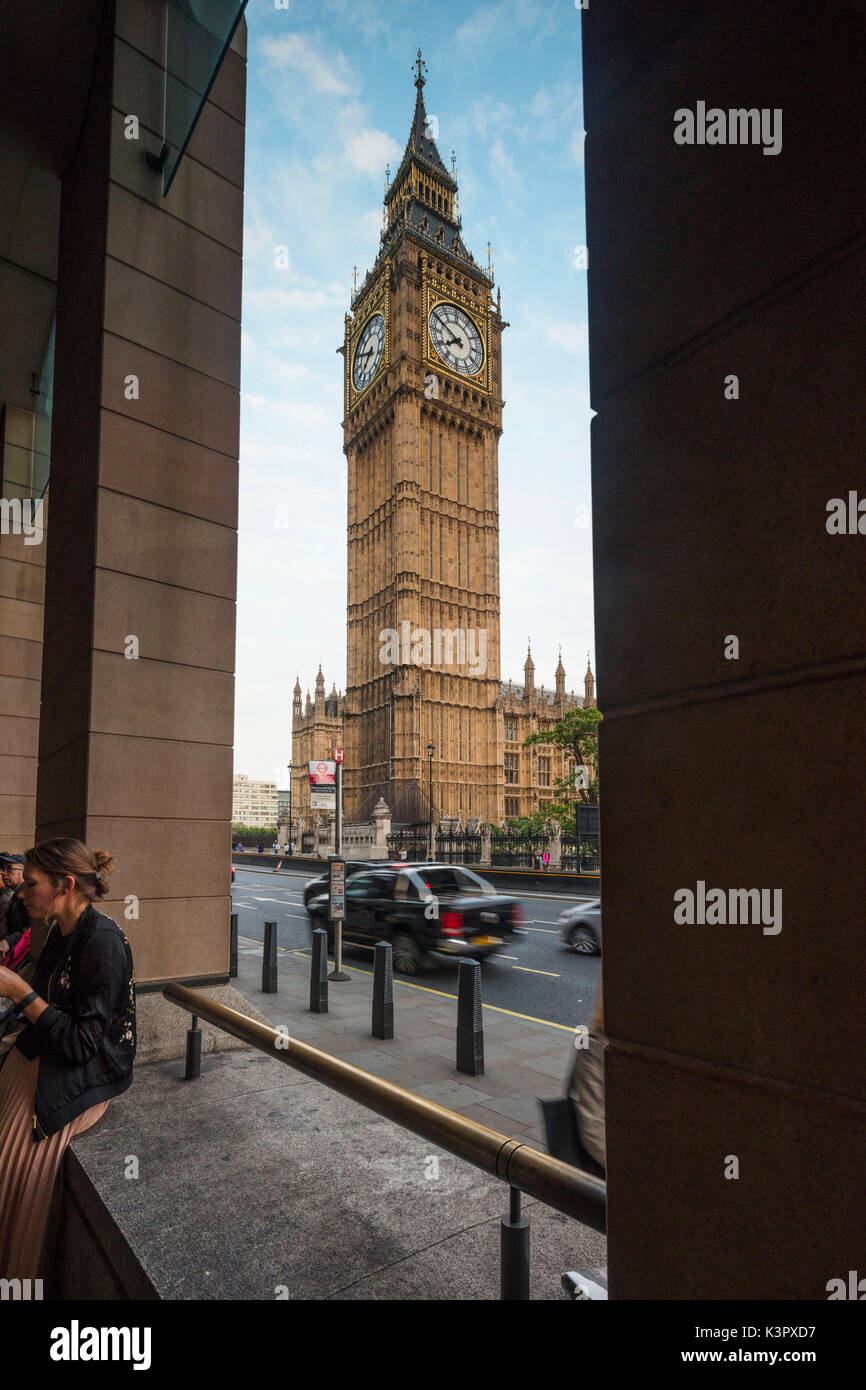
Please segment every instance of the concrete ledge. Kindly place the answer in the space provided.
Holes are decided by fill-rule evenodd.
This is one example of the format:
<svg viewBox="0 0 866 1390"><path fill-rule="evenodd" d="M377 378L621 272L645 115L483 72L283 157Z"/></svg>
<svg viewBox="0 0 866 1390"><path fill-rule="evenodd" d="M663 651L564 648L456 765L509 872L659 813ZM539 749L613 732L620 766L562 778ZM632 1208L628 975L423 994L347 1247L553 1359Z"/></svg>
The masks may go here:
<svg viewBox="0 0 866 1390"><path fill-rule="evenodd" d="M507 1205L505 1185L259 1052L249 1051L206 1056L199 1080L185 1083L179 1061L138 1066L132 1089L110 1105L103 1120L71 1143L65 1169L62 1260L59 1287L62 1298L248 1299L497 1299L499 1284L499 1220ZM560 1278L567 1269L605 1264L604 1238L535 1202L524 1203L532 1224L533 1298L565 1300ZM131 1157L137 1161L138 1177L129 1177Z"/></svg>
<svg viewBox="0 0 866 1390"><path fill-rule="evenodd" d="M186 1034L190 1024L190 1015L163 997L161 993L137 994L136 1003L138 1045L136 1055L136 1068L142 1065L183 1057L186 1049ZM269 1020L231 985L203 987L200 992L212 999L263 1023ZM202 1054L243 1049L248 1045L207 1023L200 1021L202 1036Z"/></svg>

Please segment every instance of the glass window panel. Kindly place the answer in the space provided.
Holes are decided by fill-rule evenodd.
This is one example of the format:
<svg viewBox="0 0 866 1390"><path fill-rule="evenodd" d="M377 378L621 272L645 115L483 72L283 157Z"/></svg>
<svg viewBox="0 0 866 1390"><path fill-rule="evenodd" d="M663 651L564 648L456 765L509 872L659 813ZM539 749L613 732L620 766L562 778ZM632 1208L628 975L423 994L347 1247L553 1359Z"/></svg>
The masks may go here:
<svg viewBox="0 0 866 1390"><path fill-rule="evenodd" d="M163 194L167 193L187 146L211 86L246 6L248 0L168 0L166 15L164 114L164 143L168 151L163 170Z"/></svg>

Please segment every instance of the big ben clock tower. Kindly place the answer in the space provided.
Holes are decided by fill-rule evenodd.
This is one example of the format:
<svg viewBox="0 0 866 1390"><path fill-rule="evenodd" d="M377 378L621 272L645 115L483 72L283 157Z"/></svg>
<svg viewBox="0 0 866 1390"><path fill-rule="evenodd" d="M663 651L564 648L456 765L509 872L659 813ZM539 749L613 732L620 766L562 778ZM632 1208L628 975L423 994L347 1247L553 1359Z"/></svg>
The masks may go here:
<svg viewBox="0 0 866 1390"><path fill-rule="evenodd" d="M348 593L345 719L345 808L348 819L368 819L379 796L385 797L396 823L425 823L430 819L429 780L435 814L496 821L504 814L503 751L497 736L497 706L500 701L498 444L502 417L500 340L504 324L492 298L492 275L480 268L462 241L455 170L447 171L431 134L423 100L424 68L419 50L415 75L416 103L409 138L396 176L386 183L381 246L374 265L353 297L343 345L345 390L344 447L348 464Z"/></svg>

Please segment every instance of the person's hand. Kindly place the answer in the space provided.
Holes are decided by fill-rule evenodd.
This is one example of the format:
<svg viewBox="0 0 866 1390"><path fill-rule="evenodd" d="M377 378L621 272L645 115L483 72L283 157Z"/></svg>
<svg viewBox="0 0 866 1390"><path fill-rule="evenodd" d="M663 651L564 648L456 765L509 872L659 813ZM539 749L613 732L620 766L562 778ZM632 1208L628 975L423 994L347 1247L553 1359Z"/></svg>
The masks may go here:
<svg viewBox="0 0 866 1390"><path fill-rule="evenodd" d="M4 937L0 942L0 960L2 960L10 950L8 940Z"/></svg>
<svg viewBox="0 0 866 1390"><path fill-rule="evenodd" d="M0 965L0 997L9 998L18 1003L31 992L31 986L16 973Z"/></svg>

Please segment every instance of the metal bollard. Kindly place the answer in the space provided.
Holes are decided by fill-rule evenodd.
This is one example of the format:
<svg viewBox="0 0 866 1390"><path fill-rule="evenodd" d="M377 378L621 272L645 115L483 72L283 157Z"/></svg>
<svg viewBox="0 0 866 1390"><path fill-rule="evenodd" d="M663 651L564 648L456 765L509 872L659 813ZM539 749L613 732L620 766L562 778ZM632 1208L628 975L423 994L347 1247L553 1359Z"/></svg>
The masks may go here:
<svg viewBox="0 0 866 1390"><path fill-rule="evenodd" d="M475 1076L484 1075L484 1053L481 990L480 963L472 958L459 961L458 977L457 1061L456 1066L457 1071Z"/></svg>
<svg viewBox="0 0 866 1390"><path fill-rule="evenodd" d="M262 993L276 993L278 989L276 938L277 922L265 922L264 927L265 931L263 949L262 974Z"/></svg>
<svg viewBox="0 0 866 1390"><path fill-rule="evenodd" d="M190 1026L187 1032L186 1045L186 1062L184 1079L195 1079L200 1076L201 1066L201 1043L202 1037L197 1016L192 1015Z"/></svg>
<svg viewBox="0 0 866 1390"><path fill-rule="evenodd" d="M230 917L230 965L229 974L230 978L236 978L238 975L238 913L232 913Z"/></svg>
<svg viewBox="0 0 866 1390"><path fill-rule="evenodd" d="M373 1002L372 1011L372 1036L381 1039L392 1039L394 1035L393 1016L393 979L392 948L390 942L382 941L375 944L374 953Z"/></svg>
<svg viewBox="0 0 866 1390"><path fill-rule="evenodd" d="M316 928L312 933L312 948L310 986L310 1011L321 1013L328 1013L327 932L322 928Z"/></svg>
<svg viewBox="0 0 866 1390"><path fill-rule="evenodd" d="M508 1217L501 1217L500 1240L500 1300L523 1301L530 1299L530 1239L529 1218L521 1215L520 1190L510 1185L510 1208Z"/></svg>

